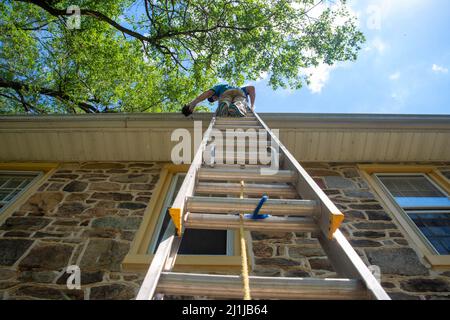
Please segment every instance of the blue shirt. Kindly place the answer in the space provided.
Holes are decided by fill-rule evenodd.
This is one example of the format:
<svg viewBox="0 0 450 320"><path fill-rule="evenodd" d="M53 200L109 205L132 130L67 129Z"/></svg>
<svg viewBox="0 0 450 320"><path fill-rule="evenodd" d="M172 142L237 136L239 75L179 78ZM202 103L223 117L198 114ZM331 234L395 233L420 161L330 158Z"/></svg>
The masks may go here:
<svg viewBox="0 0 450 320"><path fill-rule="evenodd" d="M219 84L210 89L210 90L214 91L215 95L219 97L226 91L232 89L239 89L243 91L247 98L248 94L248 93L245 87L237 88L238 87L233 87L227 84Z"/></svg>

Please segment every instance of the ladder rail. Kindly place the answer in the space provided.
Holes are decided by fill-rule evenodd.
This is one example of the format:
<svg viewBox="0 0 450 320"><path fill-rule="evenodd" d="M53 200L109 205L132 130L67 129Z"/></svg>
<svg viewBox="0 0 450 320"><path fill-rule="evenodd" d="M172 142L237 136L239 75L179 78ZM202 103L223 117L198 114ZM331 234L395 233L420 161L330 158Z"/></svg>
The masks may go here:
<svg viewBox="0 0 450 320"><path fill-rule="evenodd" d="M202 164L203 160L203 152L205 151L209 137L213 129L216 119L214 115L208 128L203 136L203 139L197 151L183 182L173 203L169 211L169 212L177 230L178 236L181 236L183 220L184 220L186 201L186 197L193 195L196 182L197 181L198 171Z"/></svg>
<svg viewBox="0 0 450 320"><path fill-rule="evenodd" d="M298 180L296 186L299 193L303 198L314 199L319 203L320 212L318 212L320 221L319 225L322 231L319 236L319 240L331 263L337 272L345 276L352 276L363 281L373 298L380 300L390 300L390 298L371 272L338 228L344 219L344 215L340 211L299 163L281 142L273 133L259 116L255 112L255 116L267 131L273 140L278 145L287 167L292 170L298 172Z"/></svg>
<svg viewBox="0 0 450 320"><path fill-rule="evenodd" d="M321 189L294 157L274 134L259 116L255 112L255 116L270 136L273 142L278 146L280 154L280 158L284 159L285 161L286 168L298 173L296 186L297 190L302 197L302 198L316 200L318 203L316 215L319 217L319 225L326 236L331 239L333 234L342 222L344 220L344 216L341 212Z"/></svg>
<svg viewBox="0 0 450 320"><path fill-rule="evenodd" d="M149 300L153 298L160 278L162 272L165 268L166 262L171 252L172 246L175 237L174 233L160 243L145 277L138 293L136 300Z"/></svg>
<svg viewBox="0 0 450 320"><path fill-rule="evenodd" d="M215 122L215 117L213 117L207 130L204 135L201 143L196 153L192 163L173 204L169 211L178 233L178 237L175 236L175 230L171 231L159 245L136 298L138 300L148 300L153 298L160 278L163 271L169 271L174 267L178 249L181 243L181 235L182 219L184 219L184 211L186 200L186 195L192 195L194 190L198 170L202 163L203 153Z"/></svg>

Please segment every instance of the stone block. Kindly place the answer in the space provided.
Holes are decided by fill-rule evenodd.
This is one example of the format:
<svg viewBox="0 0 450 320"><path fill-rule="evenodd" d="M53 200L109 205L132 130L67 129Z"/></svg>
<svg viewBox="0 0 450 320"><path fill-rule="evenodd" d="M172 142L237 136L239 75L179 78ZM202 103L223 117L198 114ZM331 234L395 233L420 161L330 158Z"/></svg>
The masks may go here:
<svg viewBox="0 0 450 320"><path fill-rule="evenodd" d="M94 219L92 223L92 228L107 228L125 230L137 230L142 220L140 217L127 217L109 216L105 216L107 217L102 217Z"/></svg>
<svg viewBox="0 0 450 320"><path fill-rule="evenodd" d="M357 231L352 233L354 237L367 238L375 238L373 239L379 238L383 238L386 236L385 232L377 231Z"/></svg>
<svg viewBox="0 0 450 320"><path fill-rule="evenodd" d="M146 208L147 206L146 204L137 202L123 202L119 204L118 208L123 209L136 210Z"/></svg>
<svg viewBox="0 0 450 320"><path fill-rule="evenodd" d="M58 209L56 215L59 216L63 216L70 217L82 214L85 209L89 208L82 203L80 202L64 202Z"/></svg>
<svg viewBox="0 0 450 320"><path fill-rule="evenodd" d="M320 259L312 258L314 259L309 259L309 263L311 267L311 269L316 270L324 270L331 271L333 272L334 270L331 264L328 259Z"/></svg>
<svg viewBox="0 0 450 320"><path fill-rule="evenodd" d="M129 300L135 298L135 289L131 286L123 284L114 283L91 288L90 297L91 300Z"/></svg>
<svg viewBox="0 0 450 320"><path fill-rule="evenodd" d="M349 206L351 209L360 210L383 210L383 207L378 204L352 204Z"/></svg>
<svg viewBox="0 0 450 320"><path fill-rule="evenodd" d="M375 199L374 194L367 190L358 189L360 190L345 190L343 191L345 195L346 196L351 198L366 199Z"/></svg>
<svg viewBox="0 0 450 320"><path fill-rule="evenodd" d="M400 285L403 290L410 292L419 292L423 293L424 292L450 292L450 286L449 282L441 279L409 279L400 282Z"/></svg>
<svg viewBox="0 0 450 320"><path fill-rule="evenodd" d="M353 190L357 189L357 187L354 182L348 179L342 177L334 176L327 176L325 177L324 177L326 185L328 189L334 189L349 190Z"/></svg>
<svg viewBox="0 0 450 320"><path fill-rule="evenodd" d="M123 174L125 175L121 175L115 176L110 178L110 181L114 182L127 183L146 183L149 179L149 175L147 174Z"/></svg>
<svg viewBox="0 0 450 320"><path fill-rule="evenodd" d="M420 297L406 294L407 293L397 292L388 292L388 294L392 300L420 300Z"/></svg>
<svg viewBox="0 0 450 320"><path fill-rule="evenodd" d="M256 265L265 266L275 266L281 268L291 267L293 266L297 266L300 264L297 262L289 259L281 258L255 258L255 263Z"/></svg>
<svg viewBox="0 0 450 320"><path fill-rule="evenodd" d="M73 247L69 245L57 243L46 243L44 244L40 244L32 248L32 249L22 261L20 262L19 267L20 270L28 270L33 269L46 270L57 271L67 266L73 250Z"/></svg>
<svg viewBox="0 0 450 320"><path fill-rule="evenodd" d="M121 190L121 186L119 183L105 182L94 182L90 184L89 189L89 190L100 191L119 191Z"/></svg>
<svg viewBox="0 0 450 320"><path fill-rule="evenodd" d="M284 271L284 275L286 277L296 277L307 278L311 277L311 274L308 272L304 270L300 269L292 269Z"/></svg>
<svg viewBox="0 0 450 320"><path fill-rule="evenodd" d="M350 244L354 247L381 247L382 245L381 243L376 241L370 240L365 240L367 239L361 240L356 240L352 239L354 240L350 240Z"/></svg>
<svg viewBox="0 0 450 320"><path fill-rule="evenodd" d="M106 239L91 239L88 244L80 262L80 266L81 270L92 271L98 271L102 270L113 271L121 271L121 263L123 259L128 252L129 248L129 244L122 243L117 241Z"/></svg>
<svg viewBox="0 0 450 320"><path fill-rule="evenodd" d="M296 259L307 257L320 257L325 256L325 254L323 250L319 247L314 248L302 247L289 247L288 252L290 257Z"/></svg>
<svg viewBox="0 0 450 320"><path fill-rule="evenodd" d="M428 269L421 263L414 250L407 248L382 248L384 249L372 250L365 250L370 264L379 266L382 274L389 274L407 276L411 276L428 275Z"/></svg>
<svg viewBox="0 0 450 320"><path fill-rule="evenodd" d="M109 193L103 192L95 192L91 197L91 199L105 200L122 201L130 201L134 198L133 197L132 195L128 193L108 192Z"/></svg>
<svg viewBox="0 0 450 320"><path fill-rule="evenodd" d="M88 185L88 183L80 181L70 181L63 189L63 191L68 192L81 192L85 191Z"/></svg>
<svg viewBox="0 0 450 320"><path fill-rule="evenodd" d="M348 169L343 169L342 172L346 178L353 178L360 177L360 175L357 169L353 168L346 168Z"/></svg>
<svg viewBox="0 0 450 320"><path fill-rule="evenodd" d="M16 271L14 270L0 268L0 281L10 280L11 279L16 276Z"/></svg>
<svg viewBox="0 0 450 320"><path fill-rule="evenodd" d="M73 290L58 288L49 287L33 285L24 285L17 288L13 293L14 296L25 296L48 300L80 300L84 299L84 292L81 290Z"/></svg>
<svg viewBox="0 0 450 320"><path fill-rule="evenodd" d="M5 222L0 228L0 229L5 230L39 230L43 228L49 224L52 220L47 218L39 217L9 217Z"/></svg>
<svg viewBox="0 0 450 320"><path fill-rule="evenodd" d="M85 193L72 193L68 195L65 200L68 201L85 201L89 196L89 194Z"/></svg>
<svg viewBox="0 0 450 320"><path fill-rule="evenodd" d="M386 223L376 222L378 223L372 222L358 222L353 224L354 227L360 230L382 230L397 229L395 225L391 223Z"/></svg>
<svg viewBox="0 0 450 320"><path fill-rule="evenodd" d="M351 210L344 212L345 218L345 220L353 221L354 220L367 220L367 219L363 212L355 210Z"/></svg>
<svg viewBox="0 0 450 320"><path fill-rule="evenodd" d="M264 258L269 258L273 256L273 248L269 245L263 242L257 242L253 243L253 250L255 257Z"/></svg>
<svg viewBox="0 0 450 320"><path fill-rule="evenodd" d="M378 221L392 221L392 219L386 212L382 211L366 211L367 217L368 215L369 220Z"/></svg>
<svg viewBox="0 0 450 320"><path fill-rule="evenodd" d="M63 197L63 193L59 192L40 192L36 193L29 198L25 204L21 206L20 210L24 211L39 212L47 214L53 211L58 204L62 201Z"/></svg>
<svg viewBox="0 0 450 320"><path fill-rule="evenodd" d="M7 266L12 266L28 249L32 245L33 241L32 240L18 239L0 239L0 265Z"/></svg>

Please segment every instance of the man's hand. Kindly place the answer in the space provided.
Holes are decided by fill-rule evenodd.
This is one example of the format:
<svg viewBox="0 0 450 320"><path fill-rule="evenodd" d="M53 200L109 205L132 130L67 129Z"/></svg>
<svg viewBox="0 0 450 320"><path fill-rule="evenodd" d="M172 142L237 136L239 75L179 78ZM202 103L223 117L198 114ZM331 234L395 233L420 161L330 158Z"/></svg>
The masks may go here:
<svg viewBox="0 0 450 320"><path fill-rule="evenodd" d="M190 104L185 104L187 105L184 105L182 109L182 113L187 117L193 113L193 109Z"/></svg>

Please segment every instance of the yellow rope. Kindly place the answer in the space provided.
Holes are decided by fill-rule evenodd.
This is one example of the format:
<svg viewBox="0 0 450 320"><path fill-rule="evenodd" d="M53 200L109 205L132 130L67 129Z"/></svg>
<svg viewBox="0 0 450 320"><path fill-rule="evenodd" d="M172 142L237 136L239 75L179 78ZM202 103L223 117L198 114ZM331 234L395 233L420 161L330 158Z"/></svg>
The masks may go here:
<svg viewBox="0 0 450 320"><path fill-rule="evenodd" d="M244 216L242 212L240 215L240 234L241 252L242 274L243 285L244 291L244 300L251 300L250 292L249 279L248 264L246 244L245 240L244 227ZM240 198L243 199L244 197L244 182L242 179L241 184L241 193Z"/></svg>

